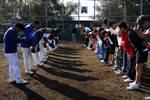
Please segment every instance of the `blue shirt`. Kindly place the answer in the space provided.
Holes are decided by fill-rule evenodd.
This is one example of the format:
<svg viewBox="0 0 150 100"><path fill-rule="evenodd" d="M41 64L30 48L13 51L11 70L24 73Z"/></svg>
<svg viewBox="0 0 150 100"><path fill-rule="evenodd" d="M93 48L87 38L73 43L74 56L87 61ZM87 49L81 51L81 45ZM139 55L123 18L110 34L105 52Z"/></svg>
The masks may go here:
<svg viewBox="0 0 150 100"><path fill-rule="evenodd" d="M17 33L14 28L10 27L5 33L3 38L4 42L4 52L7 53L16 53L17 51L17 43L20 43L25 41L18 38L17 37Z"/></svg>
<svg viewBox="0 0 150 100"><path fill-rule="evenodd" d="M30 41L27 43L21 43L21 47L25 48L29 48L31 44L32 41L33 43L34 33L35 31L32 25L30 24L29 24L25 26L25 30L23 34L24 34L24 36Z"/></svg>

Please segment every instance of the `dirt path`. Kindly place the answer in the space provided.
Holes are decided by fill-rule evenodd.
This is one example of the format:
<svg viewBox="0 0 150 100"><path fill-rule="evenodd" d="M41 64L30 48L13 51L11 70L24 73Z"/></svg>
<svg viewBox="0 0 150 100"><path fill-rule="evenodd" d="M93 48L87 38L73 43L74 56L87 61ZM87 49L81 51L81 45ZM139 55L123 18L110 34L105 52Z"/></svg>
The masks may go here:
<svg viewBox="0 0 150 100"><path fill-rule="evenodd" d="M7 83L6 79L7 77L7 71L8 69L6 60L3 55L2 53L2 49L1 48L0 55L0 90L0 100L55 100L73 100L71 99L80 100L143 100L144 97L150 95L148 90L143 88L141 91L134 92L126 90L127 84L123 82L123 79L119 76L115 75L110 68L99 62L94 54L88 50L84 49L80 44L64 43L66 44L61 44L57 50L56 51L49 54L48 62L41 68L36 67L32 64L33 69L36 69L35 74L32 76L26 75L23 70L23 66L21 66L21 68L22 74L25 79L29 81L29 84L23 86L12 84ZM19 53L20 59L20 64L23 65L21 53Z"/></svg>

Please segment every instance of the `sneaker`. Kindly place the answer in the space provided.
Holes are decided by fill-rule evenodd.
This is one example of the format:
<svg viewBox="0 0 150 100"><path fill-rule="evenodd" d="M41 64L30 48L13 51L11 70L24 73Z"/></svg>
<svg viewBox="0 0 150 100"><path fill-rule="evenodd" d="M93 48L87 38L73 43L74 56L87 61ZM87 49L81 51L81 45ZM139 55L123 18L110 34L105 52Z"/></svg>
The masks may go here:
<svg viewBox="0 0 150 100"><path fill-rule="evenodd" d="M129 82L129 86L136 84L135 82L131 82L130 84ZM140 86L140 83L139 84Z"/></svg>
<svg viewBox="0 0 150 100"><path fill-rule="evenodd" d="M127 90L134 91L139 90L139 84L135 84L137 83L133 84L128 87L127 86Z"/></svg>
<svg viewBox="0 0 150 100"><path fill-rule="evenodd" d="M31 71L27 71L24 73L31 75L34 73L34 72L30 70Z"/></svg>
<svg viewBox="0 0 150 100"><path fill-rule="evenodd" d="M42 59L41 63L42 62L46 62L48 60L46 59Z"/></svg>
<svg viewBox="0 0 150 100"><path fill-rule="evenodd" d="M117 70L117 66L114 66L110 68L113 70Z"/></svg>
<svg viewBox="0 0 150 100"><path fill-rule="evenodd" d="M42 62L41 61L40 66L43 66L45 64Z"/></svg>
<svg viewBox="0 0 150 100"><path fill-rule="evenodd" d="M132 82L134 81L129 78L128 78L123 81L128 83Z"/></svg>
<svg viewBox="0 0 150 100"><path fill-rule="evenodd" d="M114 71L116 75L121 75L123 73L119 70L115 71Z"/></svg>
<svg viewBox="0 0 150 100"><path fill-rule="evenodd" d="M113 66L113 63L112 62L108 62L107 65L108 66Z"/></svg>
<svg viewBox="0 0 150 100"><path fill-rule="evenodd" d="M127 75L123 75L123 76L121 77L125 79L129 77Z"/></svg>
<svg viewBox="0 0 150 100"><path fill-rule="evenodd" d="M104 61L105 60L101 60L99 61L103 63Z"/></svg>
<svg viewBox="0 0 150 100"><path fill-rule="evenodd" d="M48 56L45 56L46 59L48 59Z"/></svg>
<svg viewBox="0 0 150 100"><path fill-rule="evenodd" d="M86 48L89 50L92 48L88 47Z"/></svg>
<svg viewBox="0 0 150 100"><path fill-rule="evenodd" d="M38 67L42 67L44 65L42 61L40 64L37 64Z"/></svg>
<svg viewBox="0 0 150 100"><path fill-rule="evenodd" d="M146 97L145 96L144 100L150 100L150 96Z"/></svg>
<svg viewBox="0 0 150 100"><path fill-rule="evenodd" d="M11 78L9 78L8 82L11 83L15 82L15 79Z"/></svg>
<svg viewBox="0 0 150 100"><path fill-rule="evenodd" d="M27 81L23 79L19 79L21 80L16 80L16 83L19 84L27 84Z"/></svg>

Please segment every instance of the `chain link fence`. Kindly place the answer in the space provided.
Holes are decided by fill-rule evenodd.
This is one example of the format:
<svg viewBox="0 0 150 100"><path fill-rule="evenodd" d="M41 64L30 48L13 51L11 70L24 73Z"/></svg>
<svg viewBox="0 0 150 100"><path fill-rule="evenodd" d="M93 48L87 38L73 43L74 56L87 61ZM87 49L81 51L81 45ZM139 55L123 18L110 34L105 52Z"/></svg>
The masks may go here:
<svg viewBox="0 0 150 100"><path fill-rule="evenodd" d="M61 2L58 3L60 4L55 10L51 2L49 2L46 0L1 0L0 3L0 34L3 34L6 29L12 25L17 22L30 23L32 19L39 19L42 23L43 26L46 27L45 26L53 28L61 28L63 32L64 38L66 35L66 39L71 37L70 33L72 32L73 28L81 26L82 24L86 26L90 26L90 24L92 21L92 20L88 21L76 20L74 20L74 18L77 19L80 17L82 17L78 12L80 12L80 6L81 8L80 1L82 0L78 0L77 5L78 3L77 12L77 13L73 18L70 16L65 16L63 6L61 9ZM138 16L143 14L144 15L150 16L150 11L149 9L150 5L150 1L148 0L133 0L135 2L132 2L132 0L89 0L90 1L101 4L98 7L103 8L101 7L105 7L107 8L105 12L99 11L97 11L97 6L99 4L94 4L95 7L93 7L93 16L88 16L91 18L93 18L93 20L98 20L97 15L95 14L97 14L102 18L106 17L106 18L119 21L124 20L126 20L130 25L134 25L135 21L137 17ZM17 3L20 1L21 1L21 3ZM105 15L105 16L102 15L106 14ZM50 7L48 6L51 5ZM66 0L62 0L64 1ZM105 1L105 5L104 3Z"/></svg>

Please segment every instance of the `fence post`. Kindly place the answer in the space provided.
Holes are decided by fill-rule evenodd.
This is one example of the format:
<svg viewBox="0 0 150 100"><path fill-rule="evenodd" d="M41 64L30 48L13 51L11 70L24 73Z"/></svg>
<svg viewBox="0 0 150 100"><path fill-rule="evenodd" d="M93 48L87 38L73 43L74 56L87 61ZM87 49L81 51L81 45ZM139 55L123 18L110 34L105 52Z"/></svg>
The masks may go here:
<svg viewBox="0 0 150 100"><path fill-rule="evenodd" d="M48 1L46 0L45 3L45 25L47 28L48 20L48 18L47 20L48 16L47 12L48 10Z"/></svg>
<svg viewBox="0 0 150 100"><path fill-rule="evenodd" d="M16 21L16 0L13 0L13 23L17 22Z"/></svg>
<svg viewBox="0 0 150 100"><path fill-rule="evenodd" d="M126 21L127 13L127 2L128 1L124 0L124 12L123 10L124 14L124 21Z"/></svg>
<svg viewBox="0 0 150 100"><path fill-rule="evenodd" d="M143 0L140 0L140 13L142 16L143 12Z"/></svg>
<svg viewBox="0 0 150 100"><path fill-rule="evenodd" d="M61 18L62 22L62 32L64 32L64 5L63 7L64 3L64 0L62 0L62 14Z"/></svg>

